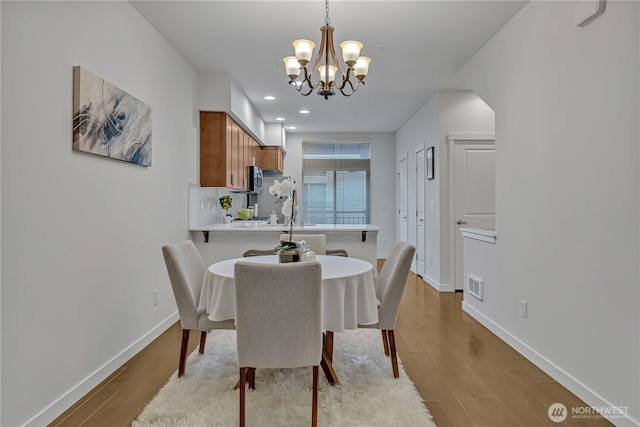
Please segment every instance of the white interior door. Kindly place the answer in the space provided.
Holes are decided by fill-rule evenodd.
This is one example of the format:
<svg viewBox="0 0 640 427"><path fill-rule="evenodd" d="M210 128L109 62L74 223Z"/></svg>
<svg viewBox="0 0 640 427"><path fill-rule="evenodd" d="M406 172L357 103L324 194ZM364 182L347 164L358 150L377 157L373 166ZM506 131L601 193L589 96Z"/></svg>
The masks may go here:
<svg viewBox="0 0 640 427"><path fill-rule="evenodd" d="M462 290L464 285L463 270L463 258L461 228L477 228L491 230L495 230L495 149L494 144L467 142L461 143L456 143L454 149L454 247L454 281L456 290Z"/></svg>
<svg viewBox="0 0 640 427"><path fill-rule="evenodd" d="M424 277L425 271L425 265L424 261L425 257L425 218L424 211L425 189L425 156L424 149L420 148L416 153L416 250L415 254L416 258L416 273L422 277Z"/></svg>
<svg viewBox="0 0 640 427"><path fill-rule="evenodd" d="M398 201L398 240L408 241L408 221L407 217L408 205L408 183L407 179L408 175L408 159L406 156L398 162L398 183L397 187Z"/></svg>

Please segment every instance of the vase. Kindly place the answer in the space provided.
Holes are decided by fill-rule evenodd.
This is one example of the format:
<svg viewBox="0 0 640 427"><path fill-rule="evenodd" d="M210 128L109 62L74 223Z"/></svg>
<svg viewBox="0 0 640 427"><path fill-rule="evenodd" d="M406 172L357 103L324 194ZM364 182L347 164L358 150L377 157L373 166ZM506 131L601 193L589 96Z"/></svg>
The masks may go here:
<svg viewBox="0 0 640 427"><path fill-rule="evenodd" d="M286 249L280 250L279 255L279 262L282 263L299 262L299 253L297 248L295 249Z"/></svg>
<svg viewBox="0 0 640 427"><path fill-rule="evenodd" d="M316 253L313 251L309 250L300 254L299 257L300 261L304 262L315 261L316 259Z"/></svg>
<svg viewBox="0 0 640 427"><path fill-rule="evenodd" d="M230 224L232 220L232 217L229 215L225 215L223 219L223 223L226 224Z"/></svg>

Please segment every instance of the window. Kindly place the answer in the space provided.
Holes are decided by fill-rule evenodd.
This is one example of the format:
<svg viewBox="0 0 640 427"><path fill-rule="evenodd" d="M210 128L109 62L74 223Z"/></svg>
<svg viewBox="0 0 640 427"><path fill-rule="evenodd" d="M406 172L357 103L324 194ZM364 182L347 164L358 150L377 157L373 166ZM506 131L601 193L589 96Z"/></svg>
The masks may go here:
<svg viewBox="0 0 640 427"><path fill-rule="evenodd" d="M303 222L310 224L365 224L370 223L370 192L369 188L370 170L370 149L368 143L303 142Z"/></svg>

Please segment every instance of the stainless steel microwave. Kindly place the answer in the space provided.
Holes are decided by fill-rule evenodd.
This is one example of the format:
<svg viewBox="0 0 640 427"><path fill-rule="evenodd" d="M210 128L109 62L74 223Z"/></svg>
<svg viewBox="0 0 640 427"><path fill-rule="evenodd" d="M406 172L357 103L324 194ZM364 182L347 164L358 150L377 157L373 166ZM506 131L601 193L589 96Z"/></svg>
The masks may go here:
<svg viewBox="0 0 640 427"><path fill-rule="evenodd" d="M249 166L249 191L255 193L259 193L262 191L263 179L263 172L259 167L255 166Z"/></svg>

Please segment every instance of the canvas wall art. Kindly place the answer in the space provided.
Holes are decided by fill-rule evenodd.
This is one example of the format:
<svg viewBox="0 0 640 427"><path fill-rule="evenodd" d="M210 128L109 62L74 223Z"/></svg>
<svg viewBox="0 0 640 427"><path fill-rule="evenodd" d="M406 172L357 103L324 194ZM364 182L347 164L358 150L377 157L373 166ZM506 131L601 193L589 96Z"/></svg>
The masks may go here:
<svg viewBox="0 0 640 427"><path fill-rule="evenodd" d="M81 67L75 65L74 73L73 150L85 152L142 165L151 166L152 140L151 108L140 100Z"/></svg>

